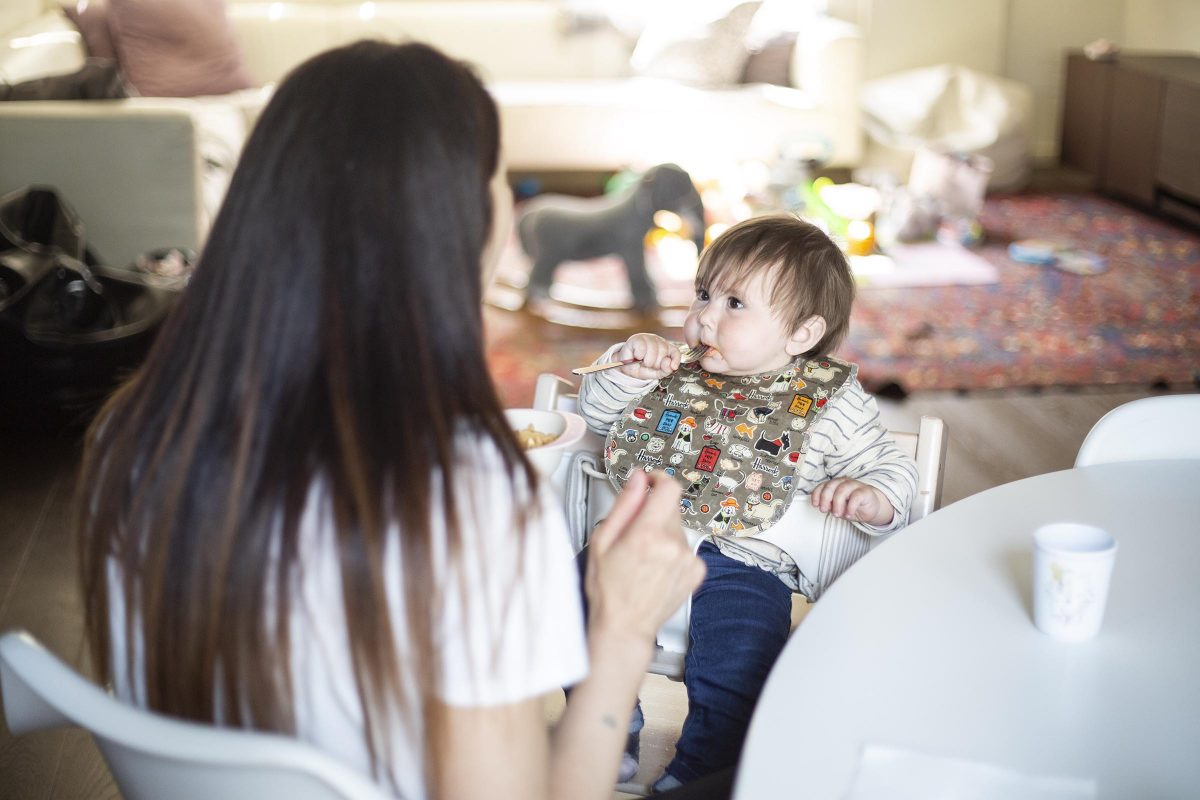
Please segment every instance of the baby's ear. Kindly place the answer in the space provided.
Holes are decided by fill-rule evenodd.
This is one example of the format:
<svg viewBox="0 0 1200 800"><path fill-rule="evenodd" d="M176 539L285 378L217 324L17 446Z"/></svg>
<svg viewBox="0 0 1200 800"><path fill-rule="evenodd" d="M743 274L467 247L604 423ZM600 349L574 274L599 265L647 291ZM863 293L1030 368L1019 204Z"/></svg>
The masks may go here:
<svg viewBox="0 0 1200 800"><path fill-rule="evenodd" d="M827 327L825 319L819 315L814 315L803 321L788 340L785 349L788 354L794 357L812 350L825 334Z"/></svg>

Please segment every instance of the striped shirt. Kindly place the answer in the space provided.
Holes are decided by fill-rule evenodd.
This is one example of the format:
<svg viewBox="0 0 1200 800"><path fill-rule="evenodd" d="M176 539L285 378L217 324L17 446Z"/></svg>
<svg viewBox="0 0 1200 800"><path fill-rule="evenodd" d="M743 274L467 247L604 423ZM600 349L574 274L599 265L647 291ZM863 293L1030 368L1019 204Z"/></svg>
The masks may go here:
<svg viewBox="0 0 1200 800"><path fill-rule="evenodd" d="M905 527L917 480L915 460L900 449L880 421L877 403L852 374L840 391L831 398L823 415L808 430L810 440L802 462L796 470L792 491L793 501L784 516L769 529L748 537L708 536L725 555L774 573L793 590L801 592L813 600L852 562L866 552L873 538L893 533ZM880 527L837 519L814 511L807 499L818 484L837 477L851 478L879 489L895 511L891 524ZM606 437L613 422L620 418L631 401L649 392L658 381L634 379L615 369L584 375L579 390L579 411L592 431ZM619 343L601 356L596 363L613 360Z"/></svg>

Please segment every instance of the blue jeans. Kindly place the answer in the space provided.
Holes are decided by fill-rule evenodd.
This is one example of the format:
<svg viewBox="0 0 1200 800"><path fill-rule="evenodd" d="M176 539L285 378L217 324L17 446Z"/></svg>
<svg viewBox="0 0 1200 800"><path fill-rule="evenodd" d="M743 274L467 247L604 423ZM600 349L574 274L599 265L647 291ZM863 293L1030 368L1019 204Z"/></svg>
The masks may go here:
<svg viewBox="0 0 1200 800"><path fill-rule="evenodd" d="M674 757L665 771L685 783L737 764L751 716L768 674L784 646L790 631L791 591L774 575L726 557L711 542L704 542L697 551L707 568L706 577L693 596L690 620L690 641L685 663L684 683L690 705Z"/></svg>
<svg viewBox="0 0 1200 800"><path fill-rule="evenodd" d="M665 771L684 783L737 765L751 715L769 671L785 645L791 628L791 591L774 575L724 556L714 544L704 541L697 552L707 567L706 577L693 596L689 625L689 647L685 662L684 682L690 706L676 748L676 754ZM639 703L634 707L628 731L631 735L640 733L645 720ZM581 577L586 573L587 547L576 557ZM627 750L637 756L633 737ZM588 603L584 594L584 614Z"/></svg>

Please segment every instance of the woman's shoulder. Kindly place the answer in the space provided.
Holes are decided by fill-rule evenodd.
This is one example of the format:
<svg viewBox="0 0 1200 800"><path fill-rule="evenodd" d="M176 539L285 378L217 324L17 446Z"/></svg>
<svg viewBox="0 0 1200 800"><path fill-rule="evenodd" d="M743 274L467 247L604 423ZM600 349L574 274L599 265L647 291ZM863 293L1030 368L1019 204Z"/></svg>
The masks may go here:
<svg viewBox="0 0 1200 800"><path fill-rule="evenodd" d="M478 500L490 506L490 516L495 516L500 510L521 508L537 500L537 489L529 480L522 462L508 457L492 436L485 432L463 426L457 432L454 443L455 453L453 472L444 484L455 493L455 500L461 505L464 500Z"/></svg>
<svg viewBox="0 0 1200 800"><path fill-rule="evenodd" d="M458 469L470 472L490 473L499 467L503 467L505 462L504 454L499 444L491 433L476 425L463 423L456 430L454 439L455 455L455 462Z"/></svg>
<svg viewBox="0 0 1200 800"><path fill-rule="evenodd" d="M516 516L520 510L543 506L543 491L529 481L521 464L507 460L499 444L488 433L461 426L454 436L452 465L443 479L438 469L434 467L428 502L431 529L436 533L444 531L447 520L445 514L449 505L458 518L459 527L468 533L477 528L495 526L498 522ZM310 485L301 523L310 536L328 532L333 524L333 488L327 475L317 474ZM392 489L395 496L391 502L397 507L413 502L401 485ZM419 454L409 454L409 458L420 459Z"/></svg>
<svg viewBox="0 0 1200 800"><path fill-rule="evenodd" d="M561 504L545 479L531 482L522 462L509 462L497 442L486 433L464 428L456 436L456 461L455 472L447 483L451 491L460 514L474 522L477 528L494 528L504 521L524 521L516 526L534 532L549 529L565 528Z"/></svg>

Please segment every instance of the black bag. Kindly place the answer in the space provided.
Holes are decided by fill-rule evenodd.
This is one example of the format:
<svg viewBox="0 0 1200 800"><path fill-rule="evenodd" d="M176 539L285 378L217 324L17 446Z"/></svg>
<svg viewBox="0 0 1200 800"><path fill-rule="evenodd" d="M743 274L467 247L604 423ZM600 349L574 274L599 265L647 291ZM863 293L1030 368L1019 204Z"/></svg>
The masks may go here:
<svg viewBox="0 0 1200 800"><path fill-rule="evenodd" d="M0 424L19 427L86 423L103 400L143 360L156 332L177 299L178 289L152 284L152 278L132 270L113 269L100 265L86 246L84 228L76 213L51 188L31 186L0 197Z"/></svg>

